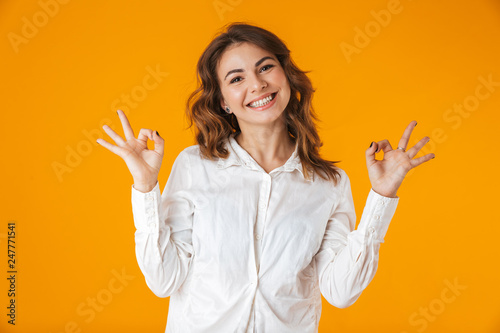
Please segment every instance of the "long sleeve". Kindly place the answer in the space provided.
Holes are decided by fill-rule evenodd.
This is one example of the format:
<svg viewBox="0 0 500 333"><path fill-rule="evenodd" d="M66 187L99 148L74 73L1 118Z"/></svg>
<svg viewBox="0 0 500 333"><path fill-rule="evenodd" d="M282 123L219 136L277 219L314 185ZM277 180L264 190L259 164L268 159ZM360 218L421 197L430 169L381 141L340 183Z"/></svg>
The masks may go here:
<svg viewBox="0 0 500 333"><path fill-rule="evenodd" d="M135 247L138 264L145 278L146 283L153 293L159 297L167 297L177 291L184 281L188 273L193 254L192 237L192 225L194 206L189 196L189 191L192 181L188 154L183 151L177 157L173 164L171 172L163 193L161 195L158 181L151 192L144 193L137 190L132 186L132 206L135 228Z"/></svg>
<svg viewBox="0 0 500 333"><path fill-rule="evenodd" d="M380 195L371 189L368 196L358 228L355 231L356 217L349 177L343 172L343 181L339 185L342 190L340 201L335 206L329 219L321 246L315 258L318 271L320 291L329 303L339 308L344 308L353 304L372 280L376 272L378 264L380 244L384 242L384 239L400 198L391 198Z"/></svg>

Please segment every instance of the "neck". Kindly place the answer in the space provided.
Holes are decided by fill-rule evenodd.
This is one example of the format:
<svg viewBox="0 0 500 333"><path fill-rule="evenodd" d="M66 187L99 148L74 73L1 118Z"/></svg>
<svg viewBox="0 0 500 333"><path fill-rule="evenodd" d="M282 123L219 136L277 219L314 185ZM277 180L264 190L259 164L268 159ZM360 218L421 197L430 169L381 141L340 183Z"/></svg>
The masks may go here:
<svg viewBox="0 0 500 333"><path fill-rule="evenodd" d="M257 161L264 164L276 162L282 163L286 162L293 152L295 148L295 144L284 126L277 128L248 128L242 129L240 133L235 136L235 138L239 145L244 149Z"/></svg>

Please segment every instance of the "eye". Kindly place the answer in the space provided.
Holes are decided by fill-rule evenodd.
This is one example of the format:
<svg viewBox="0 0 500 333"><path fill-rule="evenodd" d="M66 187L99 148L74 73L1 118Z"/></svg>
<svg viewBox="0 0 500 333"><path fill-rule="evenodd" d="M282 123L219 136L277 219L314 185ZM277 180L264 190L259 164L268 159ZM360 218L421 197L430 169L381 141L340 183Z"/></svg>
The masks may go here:
<svg viewBox="0 0 500 333"><path fill-rule="evenodd" d="M242 78L238 76L238 77L233 78L230 82L230 84L235 82L239 82L234 80L239 79L240 79Z"/></svg>
<svg viewBox="0 0 500 333"><path fill-rule="evenodd" d="M273 65L269 64L264 66L261 68L261 71L265 69L266 68L271 68L275 66Z"/></svg>

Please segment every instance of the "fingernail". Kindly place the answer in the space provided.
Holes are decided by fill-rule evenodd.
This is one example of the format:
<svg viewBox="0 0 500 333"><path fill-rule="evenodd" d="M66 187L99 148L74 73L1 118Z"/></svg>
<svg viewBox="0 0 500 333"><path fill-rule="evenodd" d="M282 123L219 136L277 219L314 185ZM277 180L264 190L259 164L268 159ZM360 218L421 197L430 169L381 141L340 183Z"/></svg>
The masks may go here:
<svg viewBox="0 0 500 333"><path fill-rule="evenodd" d="M417 124L417 121L414 126L415 128Z"/></svg>
<svg viewBox="0 0 500 333"><path fill-rule="evenodd" d="M160 136L157 130L156 133L159 137Z"/></svg>
<svg viewBox="0 0 500 333"><path fill-rule="evenodd" d="M99 141L96 140L97 143L100 144Z"/></svg>
<svg viewBox="0 0 500 333"><path fill-rule="evenodd" d="M373 141L372 141L369 148L371 148L373 145Z"/></svg>
<svg viewBox="0 0 500 333"><path fill-rule="evenodd" d="M433 160L435 158L435 154L432 158Z"/></svg>

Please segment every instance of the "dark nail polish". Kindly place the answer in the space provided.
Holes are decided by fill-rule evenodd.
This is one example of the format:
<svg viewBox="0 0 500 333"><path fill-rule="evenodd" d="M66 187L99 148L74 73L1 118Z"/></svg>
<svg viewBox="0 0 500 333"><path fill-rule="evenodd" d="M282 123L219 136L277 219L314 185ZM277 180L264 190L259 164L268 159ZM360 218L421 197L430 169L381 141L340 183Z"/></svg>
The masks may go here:
<svg viewBox="0 0 500 333"><path fill-rule="evenodd" d="M160 136L157 130L156 133L159 137Z"/></svg>
<svg viewBox="0 0 500 333"><path fill-rule="evenodd" d="M417 124L417 121L414 126L415 128Z"/></svg>
<svg viewBox="0 0 500 333"><path fill-rule="evenodd" d="M371 148L373 146L373 142L372 141L369 148Z"/></svg>

